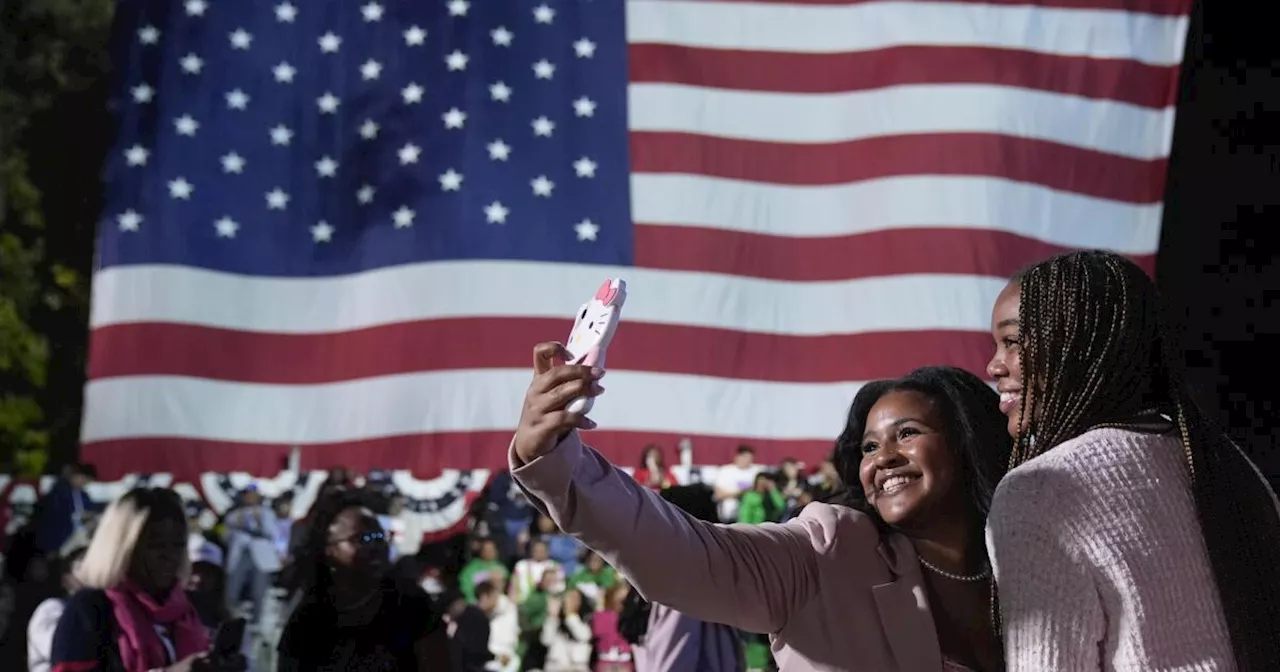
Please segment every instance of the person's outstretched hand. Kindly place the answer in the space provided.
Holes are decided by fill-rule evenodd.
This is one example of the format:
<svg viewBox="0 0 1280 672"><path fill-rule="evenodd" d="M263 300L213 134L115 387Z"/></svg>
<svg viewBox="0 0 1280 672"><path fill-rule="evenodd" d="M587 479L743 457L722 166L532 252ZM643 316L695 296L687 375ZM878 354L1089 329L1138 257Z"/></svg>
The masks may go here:
<svg viewBox="0 0 1280 672"><path fill-rule="evenodd" d="M582 396L595 397L604 391L597 380L605 374L602 369L585 366L565 364L572 357L561 343L545 342L534 347L534 377L527 391L514 443L515 454L522 462L527 463L551 451L568 432L575 428L593 429L596 424L581 414L567 412L564 408L574 399Z"/></svg>

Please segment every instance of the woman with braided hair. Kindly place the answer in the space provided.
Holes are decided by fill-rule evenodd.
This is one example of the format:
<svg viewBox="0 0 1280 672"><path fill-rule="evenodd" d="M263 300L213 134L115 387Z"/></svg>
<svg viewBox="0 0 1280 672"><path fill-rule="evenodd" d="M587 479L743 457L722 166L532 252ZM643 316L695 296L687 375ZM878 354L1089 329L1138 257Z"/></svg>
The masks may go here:
<svg viewBox="0 0 1280 672"><path fill-rule="evenodd" d="M1182 378L1180 355L1160 318L1154 284L1138 266L1117 254L1091 251L1060 255L1026 269L1005 288L993 309L992 326L997 349L989 365L1015 443L1008 473L997 488L988 522L989 545L997 581L1009 672L1053 670L1280 670L1280 584L1273 574L1280 565L1280 517L1275 497L1254 465L1192 402Z"/></svg>

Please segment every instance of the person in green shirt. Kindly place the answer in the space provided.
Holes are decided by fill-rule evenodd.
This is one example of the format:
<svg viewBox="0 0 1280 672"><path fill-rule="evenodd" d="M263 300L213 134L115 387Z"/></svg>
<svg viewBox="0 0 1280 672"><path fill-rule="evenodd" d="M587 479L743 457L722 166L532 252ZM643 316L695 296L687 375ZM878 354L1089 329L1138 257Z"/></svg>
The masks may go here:
<svg viewBox="0 0 1280 672"><path fill-rule="evenodd" d="M598 606L602 600L604 593L617 582L617 575L615 570L605 562L601 556L588 550L584 555L583 561L575 572L569 577L568 588L577 589L586 597Z"/></svg>
<svg viewBox="0 0 1280 672"><path fill-rule="evenodd" d="M786 500L773 477L767 474L761 473L756 476L752 489L742 494L738 515L738 523L757 524L765 522L778 522L786 509Z"/></svg>
<svg viewBox="0 0 1280 672"><path fill-rule="evenodd" d="M505 589L509 576L509 571L498 559L498 546L492 539L484 539L481 543L479 555L471 559L463 568L458 577L459 588L469 604L476 604L475 587L486 581L490 581L501 590Z"/></svg>

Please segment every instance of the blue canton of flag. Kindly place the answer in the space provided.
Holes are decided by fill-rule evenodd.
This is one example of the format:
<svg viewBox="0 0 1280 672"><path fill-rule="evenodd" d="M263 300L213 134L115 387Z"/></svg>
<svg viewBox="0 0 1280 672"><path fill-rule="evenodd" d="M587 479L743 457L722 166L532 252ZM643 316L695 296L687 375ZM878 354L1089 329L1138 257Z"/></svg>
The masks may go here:
<svg viewBox="0 0 1280 672"><path fill-rule="evenodd" d="M265 276L319 276L345 274L412 262L457 259L520 259L630 265L633 254L629 207L626 108L626 49L622 11L587 0L535 5L518 2L469 2L266 3L255 0L122 1L117 20L138 29L117 31L116 60L120 67L118 148L107 161L108 207L99 245L101 266L162 263Z"/></svg>

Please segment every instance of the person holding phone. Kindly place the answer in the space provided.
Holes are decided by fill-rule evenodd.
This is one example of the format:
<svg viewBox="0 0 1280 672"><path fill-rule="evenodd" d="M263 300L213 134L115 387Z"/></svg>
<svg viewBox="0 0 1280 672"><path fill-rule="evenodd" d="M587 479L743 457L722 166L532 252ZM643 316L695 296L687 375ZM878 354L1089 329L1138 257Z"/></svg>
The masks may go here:
<svg viewBox="0 0 1280 672"><path fill-rule="evenodd" d="M848 492L837 503L813 503L788 524L718 525L694 519L639 483L584 444L577 430L596 424L565 407L571 398L602 393L603 370L573 365L560 343L542 343L534 351L535 368L508 456L512 473L534 503L619 570L644 597L698 619L770 635L779 666L785 672L894 669L903 672L1001 672L1003 649L992 620L992 582L982 533L995 485L1003 474L1012 441L994 391L975 375L953 367L925 367L902 378L865 384L855 397L833 455Z"/></svg>
<svg viewBox="0 0 1280 672"><path fill-rule="evenodd" d="M170 490L155 488L134 488L108 507L76 573L82 588L68 600L53 637L50 659L51 669L81 672L245 672L248 662L240 654L216 655L195 609L185 596L183 575L188 571L186 511L178 495Z"/></svg>

